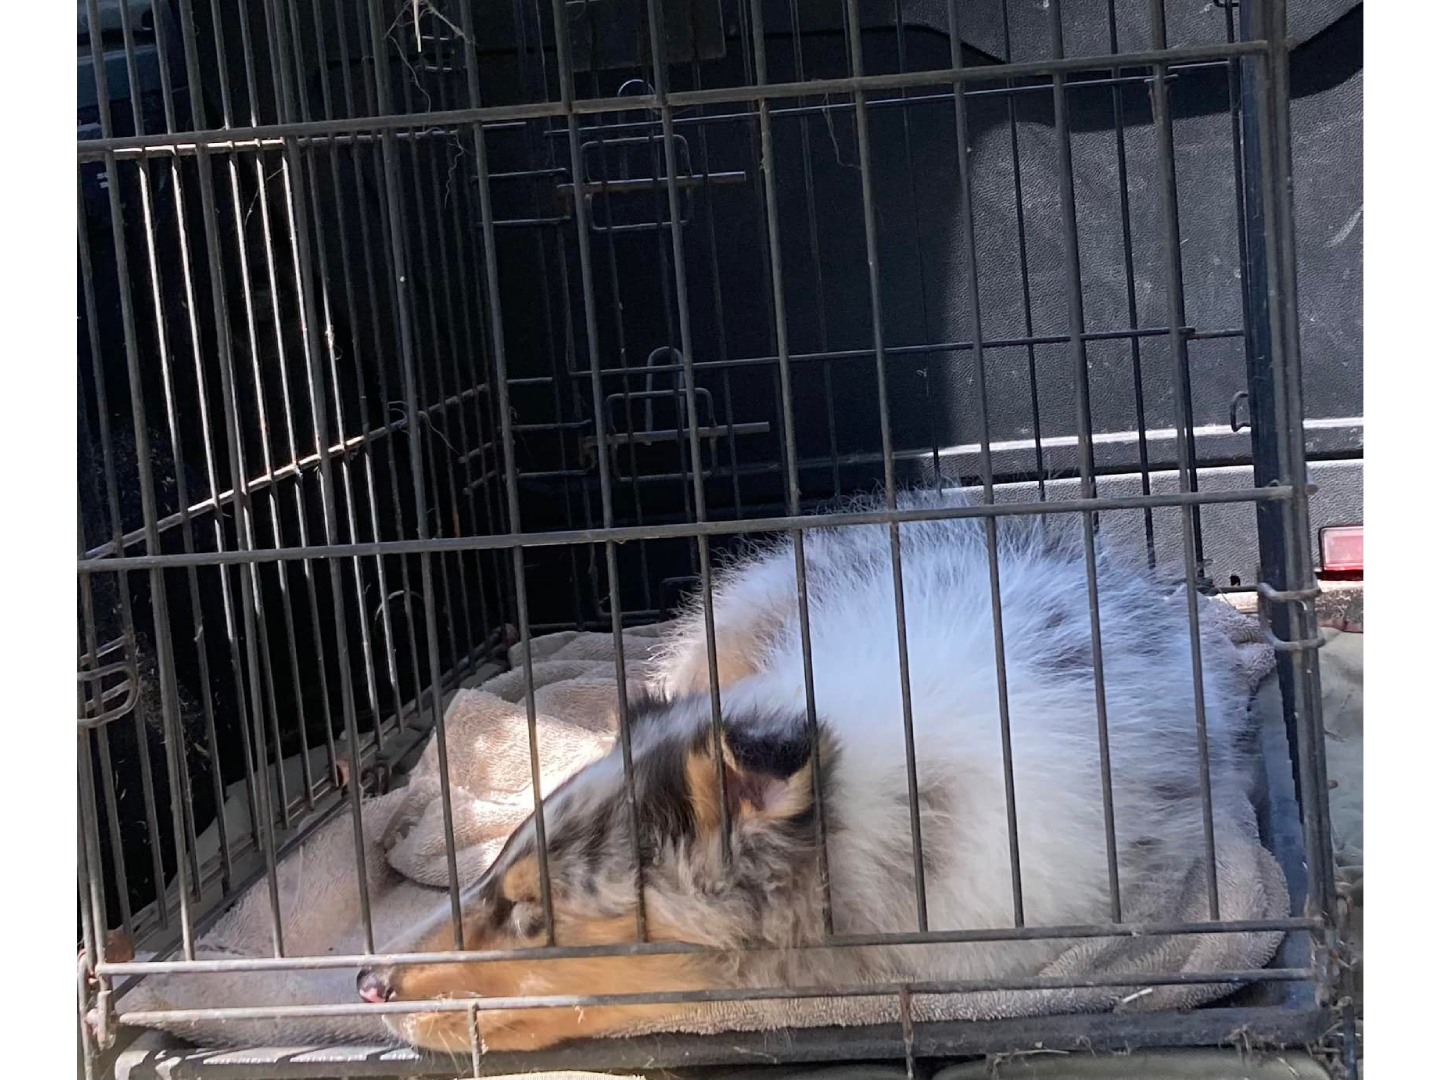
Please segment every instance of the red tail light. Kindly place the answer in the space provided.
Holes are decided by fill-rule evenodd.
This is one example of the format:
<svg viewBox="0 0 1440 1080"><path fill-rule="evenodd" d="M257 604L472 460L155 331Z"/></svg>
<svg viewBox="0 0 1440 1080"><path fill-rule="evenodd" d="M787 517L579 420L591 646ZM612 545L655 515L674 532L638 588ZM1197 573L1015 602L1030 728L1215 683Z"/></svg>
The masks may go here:
<svg viewBox="0 0 1440 1080"><path fill-rule="evenodd" d="M1358 574L1363 572L1363 525L1321 528L1319 535L1322 573Z"/></svg>

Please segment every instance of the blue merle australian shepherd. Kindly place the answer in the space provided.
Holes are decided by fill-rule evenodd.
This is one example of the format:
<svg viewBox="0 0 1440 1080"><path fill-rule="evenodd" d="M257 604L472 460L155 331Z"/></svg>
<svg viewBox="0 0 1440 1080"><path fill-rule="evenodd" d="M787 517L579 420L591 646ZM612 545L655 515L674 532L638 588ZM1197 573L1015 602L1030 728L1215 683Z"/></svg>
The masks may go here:
<svg viewBox="0 0 1440 1080"><path fill-rule="evenodd" d="M984 980L1033 974L1064 947L1053 941L825 948L823 908L828 890L835 934L872 935L915 930L917 902L889 527L857 524L808 531L804 546L817 739L809 728L793 546L787 539L751 552L716 577L713 607L723 738L714 739L704 617L697 601L679 620L651 666L649 694L629 706L645 923L649 940L711 947L683 953L423 965L361 972L360 993L368 1000L614 994L718 988L855 985L900 980ZM904 523L899 527L925 894L931 930L1013 926L1011 856L985 526L976 519ZM1013 751L1014 809L1026 920L1030 926L1103 923L1110 912L1086 561L1072 514L1041 521L998 520L998 566ZM1183 594L1144 567L1102 550L1096 567L1121 898L1154 877L1182 874L1204 848L1190 644ZM550 794L543 806L556 943L565 947L635 941L637 894L622 758L619 745ZM527 822L462 901L466 950L514 949L545 945L535 833ZM488 1049L523 1049L683 1021L685 1005L641 1005L479 1012L478 1027ZM1244 796L1234 743L1248 700L1228 639L1203 629L1211 782L1216 806ZM386 1016L397 1035L418 1046L459 1051L471 1044L467 1012ZM405 943L416 951L442 951L454 945L449 921ZM903 508L956 505L959 497L908 494ZM827 859L817 853L816 791L823 811Z"/></svg>

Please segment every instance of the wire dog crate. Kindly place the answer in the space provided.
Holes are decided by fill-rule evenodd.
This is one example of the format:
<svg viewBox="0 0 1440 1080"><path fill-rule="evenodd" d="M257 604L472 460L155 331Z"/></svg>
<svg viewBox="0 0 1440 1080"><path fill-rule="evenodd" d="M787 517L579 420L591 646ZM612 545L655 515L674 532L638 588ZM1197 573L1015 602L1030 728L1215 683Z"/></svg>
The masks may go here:
<svg viewBox="0 0 1440 1080"><path fill-rule="evenodd" d="M266 0L241 4L88 0L79 7L93 85L82 76L79 223L79 878L81 1043L87 1075L102 1075L129 1036L124 993L137 979L193 961L195 940L251 884L274 880L285 854L337 814L355 816L442 723L445 695L550 629L621 630L665 618L733 543L831 522L897 521L896 486L945 483L977 490L966 516L1079 513L1087 530L1127 530L1152 556L1183 562L1188 588L1255 587L1278 655L1286 737L1267 750L1268 841L1291 872L1294 904L1275 966L1213 978L1250 987L1230 1003L1184 1015L1095 1015L730 1038L660 1037L484 1061L485 1070L584 1064L650 1068L729 1063L754 1043L777 1060L954 1056L1029 1048L1218 1044L1243 1029L1263 1043L1304 1044L1332 1030L1334 924L1299 351L1284 0L1201 4L890 0L513 0ZM170 1062L174 1075L453 1075L451 1062L335 1049L328 1059ZM1201 484L1202 429L1242 396L1251 430L1218 456L1245 473L1234 487ZM1260 539L1245 569L1217 574L1213 538L1237 528ZM866 515L813 514L828 499L879 485L892 509ZM1225 250L1186 251L1187 222L1217 220ZM296 966L359 966L363 957L289 957ZM255 966L239 958L203 967L217 976Z"/></svg>

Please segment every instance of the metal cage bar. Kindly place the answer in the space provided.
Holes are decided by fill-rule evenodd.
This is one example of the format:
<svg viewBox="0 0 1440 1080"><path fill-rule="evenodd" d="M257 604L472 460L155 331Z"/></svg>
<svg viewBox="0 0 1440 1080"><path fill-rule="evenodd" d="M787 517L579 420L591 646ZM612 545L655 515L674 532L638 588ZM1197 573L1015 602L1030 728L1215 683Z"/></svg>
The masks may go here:
<svg viewBox="0 0 1440 1080"><path fill-rule="evenodd" d="M1083 335L1085 326L1080 276L1081 272L1067 91L1064 72L1051 72L1063 224L1063 241L1066 277L1066 302L1070 328L1070 352L1073 364L1078 436L1080 447L1080 483L1082 497L1093 497L1096 491L1088 360ZM1118 869L1109 740L1108 706L1105 693L1102 640L1096 567L1096 515L1082 515L1098 742L1101 796L1104 810L1104 839L1109 882L1112 921L1122 922L1121 892ZM1049 4L1047 11L1052 56L1057 60L1064 58L1064 40L1059 4Z"/></svg>

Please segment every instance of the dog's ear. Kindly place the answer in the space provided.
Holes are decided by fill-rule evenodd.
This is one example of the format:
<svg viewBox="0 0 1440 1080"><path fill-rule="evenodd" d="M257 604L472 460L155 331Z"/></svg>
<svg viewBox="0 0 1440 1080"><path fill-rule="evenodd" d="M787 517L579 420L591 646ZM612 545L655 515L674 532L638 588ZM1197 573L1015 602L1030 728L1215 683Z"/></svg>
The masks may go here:
<svg viewBox="0 0 1440 1080"><path fill-rule="evenodd" d="M724 800L732 824L751 820L779 822L806 816L813 808L814 766L809 730L804 714L725 718L718 753L713 731L708 725L688 751L685 766L685 783L696 821L703 830L720 827L721 773L724 778ZM823 757L825 744L822 729L821 752Z"/></svg>

